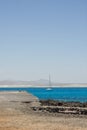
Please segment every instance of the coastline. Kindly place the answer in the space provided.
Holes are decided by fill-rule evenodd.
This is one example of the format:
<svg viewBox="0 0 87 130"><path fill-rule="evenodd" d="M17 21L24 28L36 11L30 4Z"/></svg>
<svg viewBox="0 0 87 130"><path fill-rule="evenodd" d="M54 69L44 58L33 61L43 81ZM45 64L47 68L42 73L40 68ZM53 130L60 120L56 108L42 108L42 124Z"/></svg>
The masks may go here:
<svg viewBox="0 0 87 130"><path fill-rule="evenodd" d="M44 109L44 111L40 109L38 112L35 108L40 108L41 106L41 104L38 104L38 100L34 97L35 98L31 97L34 96L25 92L19 92L15 93L9 92L10 93L4 92L0 92L0 130L38 130L74 130L86 130L87 128L87 116L82 116L70 114L59 113L52 111L54 112L45 111ZM30 96L31 98L33 100L30 100ZM34 110L32 109L33 107L34 109Z"/></svg>
<svg viewBox="0 0 87 130"><path fill-rule="evenodd" d="M46 85L40 86L42 85L38 86L40 85L0 85L0 88L24 88L22 87L27 88L48 88L50 86ZM54 88L87 88L87 85L83 85L77 84L79 85L59 85L55 86L55 85L51 87Z"/></svg>

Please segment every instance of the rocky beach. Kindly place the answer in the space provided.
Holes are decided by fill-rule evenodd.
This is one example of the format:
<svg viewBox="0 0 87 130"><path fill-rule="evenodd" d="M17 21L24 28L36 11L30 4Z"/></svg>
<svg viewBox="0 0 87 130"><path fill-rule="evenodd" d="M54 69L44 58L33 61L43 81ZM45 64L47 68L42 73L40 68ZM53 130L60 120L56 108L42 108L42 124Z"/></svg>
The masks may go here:
<svg viewBox="0 0 87 130"><path fill-rule="evenodd" d="M76 114L77 113L69 113L69 109L66 108L71 107L70 104L70 103L65 103L67 105L63 105L65 104L63 103L60 103L52 101L39 101L38 98L33 96L34 95L29 94L26 92L0 92L0 130L78 130L86 130L87 128L87 115L85 114L81 114L80 112ZM67 112L62 112L54 111L53 107L57 109L56 110L60 108L64 108L65 106ZM79 106L82 104L79 104L78 108L85 109L87 108L86 104L85 107L85 108L82 107L84 106ZM73 104L72 107L77 107L75 103L72 103Z"/></svg>

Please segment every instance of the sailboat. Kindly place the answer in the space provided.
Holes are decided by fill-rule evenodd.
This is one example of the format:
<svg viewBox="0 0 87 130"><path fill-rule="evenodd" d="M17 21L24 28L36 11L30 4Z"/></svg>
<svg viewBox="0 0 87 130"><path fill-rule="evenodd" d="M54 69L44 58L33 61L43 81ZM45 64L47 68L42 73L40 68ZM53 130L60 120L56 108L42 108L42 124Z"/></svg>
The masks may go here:
<svg viewBox="0 0 87 130"><path fill-rule="evenodd" d="M47 91L52 90L51 83L51 78L49 74L49 87L45 90L49 90Z"/></svg>

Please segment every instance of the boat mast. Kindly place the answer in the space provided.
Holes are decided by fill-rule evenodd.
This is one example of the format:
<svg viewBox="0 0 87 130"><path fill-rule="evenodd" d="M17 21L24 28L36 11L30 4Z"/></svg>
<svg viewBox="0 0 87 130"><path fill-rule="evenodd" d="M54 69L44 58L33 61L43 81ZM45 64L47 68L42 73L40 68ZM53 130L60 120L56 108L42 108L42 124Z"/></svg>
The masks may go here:
<svg viewBox="0 0 87 130"><path fill-rule="evenodd" d="M51 78L49 73L49 87L51 87Z"/></svg>

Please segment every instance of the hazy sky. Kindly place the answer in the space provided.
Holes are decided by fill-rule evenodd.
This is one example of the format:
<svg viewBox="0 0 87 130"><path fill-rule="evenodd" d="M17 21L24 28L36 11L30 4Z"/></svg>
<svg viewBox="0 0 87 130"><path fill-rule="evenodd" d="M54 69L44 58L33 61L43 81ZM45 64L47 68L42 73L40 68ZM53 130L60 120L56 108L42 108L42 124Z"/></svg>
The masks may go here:
<svg viewBox="0 0 87 130"><path fill-rule="evenodd" d="M35 80L43 78L43 79L47 79L50 72L52 80L52 81L63 82L87 82L87 0L0 0L0 80L10 79L15 80Z"/></svg>

